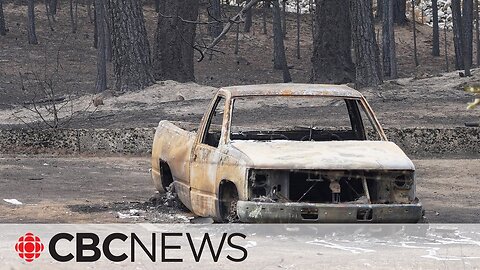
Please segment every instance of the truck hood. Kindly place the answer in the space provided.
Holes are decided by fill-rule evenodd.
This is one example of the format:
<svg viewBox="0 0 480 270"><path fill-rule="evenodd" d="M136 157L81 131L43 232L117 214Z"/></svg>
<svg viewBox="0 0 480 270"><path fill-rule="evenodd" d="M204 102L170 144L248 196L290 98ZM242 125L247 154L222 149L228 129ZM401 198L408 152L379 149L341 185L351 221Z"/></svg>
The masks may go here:
<svg viewBox="0 0 480 270"><path fill-rule="evenodd" d="M234 148L246 155L248 166L261 169L314 169L337 170L415 170L413 163L398 146L391 142L381 141L333 141L323 142L301 141L286 141L280 140L267 142L257 141L233 141L231 144Z"/></svg>

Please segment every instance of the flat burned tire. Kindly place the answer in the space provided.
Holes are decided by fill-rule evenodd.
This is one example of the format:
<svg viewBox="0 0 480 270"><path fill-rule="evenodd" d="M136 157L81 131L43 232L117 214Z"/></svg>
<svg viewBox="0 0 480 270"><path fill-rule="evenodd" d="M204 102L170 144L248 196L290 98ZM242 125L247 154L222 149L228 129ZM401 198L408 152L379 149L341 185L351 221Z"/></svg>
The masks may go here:
<svg viewBox="0 0 480 270"><path fill-rule="evenodd" d="M170 169L167 163L163 161L160 160L159 168L160 174L160 184L164 191L167 191L168 187L173 183L173 177L171 173Z"/></svg>
<svg viewBox="0 0 480 270"><path fill-rule="evenodd" d="M238 192L236 186L232 182L226 181L222 181L220 185L219 192L218 206L219 210L219 215L218 220L223 223L233 223L238 222L239 218L237 212Z"/></svg>

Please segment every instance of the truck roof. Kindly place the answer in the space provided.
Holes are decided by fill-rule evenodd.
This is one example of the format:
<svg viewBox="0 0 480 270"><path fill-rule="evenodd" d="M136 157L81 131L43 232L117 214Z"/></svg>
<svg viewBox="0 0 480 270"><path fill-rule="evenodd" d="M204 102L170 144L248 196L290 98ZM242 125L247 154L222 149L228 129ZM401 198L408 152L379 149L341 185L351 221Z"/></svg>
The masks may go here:
<svg viewBox="0 0 480 270"><path fill-rule="evenodd" d="M279 83L277 84L265 84L253 85L233 86L221 88L220 91L229 92L232 97L251 96L320 96L343 97L361 98L363 96L360 92L345 85L314 84L283 83Z"/></svg>

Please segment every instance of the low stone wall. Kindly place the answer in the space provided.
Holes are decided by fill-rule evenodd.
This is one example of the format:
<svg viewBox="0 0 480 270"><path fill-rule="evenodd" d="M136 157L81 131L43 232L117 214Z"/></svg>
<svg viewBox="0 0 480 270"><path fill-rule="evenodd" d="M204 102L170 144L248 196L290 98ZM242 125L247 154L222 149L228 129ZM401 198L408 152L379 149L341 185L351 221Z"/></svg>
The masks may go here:
<svg viewBox="0 0 480 270"><path fill-rule="evenodd" d="M0 153L23 153L27 154L46 153L99 153L150 154L155 128L133 128L131 129L83 129L45 130L37 131L17 129L13 130L0 130ZM430 156L441 157L475 157L480 158L480 128L473 128L460 127L456 128L389 128L385 130L387 137L401 147L406 153L415 157L426 157Z"/></svg>
<svg viewBox="0 0 480 270"><path fill-rule="evenodd" d="M151 151L153 137L155 132L155 128L134 128L130 129L73 129L51 130L25 130L21 129L9 130L0 130L0 153L50 153L54 152L61 153L93 153L97 152L110 153L140 154L147 153Z"/></svg>
<svg viewBox="0 0 480 270"><path fill-rule="evenodd" d="M480 128L460 127L454 128L389 128L384 130L389 140L394 142L406 153L415 157L427 157L431 156L440 157L453 157L480 158Z"/></svg>

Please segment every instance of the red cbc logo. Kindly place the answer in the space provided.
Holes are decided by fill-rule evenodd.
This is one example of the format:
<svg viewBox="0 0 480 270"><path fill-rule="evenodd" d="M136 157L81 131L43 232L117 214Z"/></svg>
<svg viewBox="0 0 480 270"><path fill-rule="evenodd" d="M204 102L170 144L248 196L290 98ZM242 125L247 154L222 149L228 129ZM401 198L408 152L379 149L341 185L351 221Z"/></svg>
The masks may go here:
<svg viewBox="0 0 480 270"><path fill-rule="evenodd" d="M16 250L20 258L24 259L27 262L31 262L35 259L39 258L40 254L44 250L44 246L39 237L34 235L31 233L27 233L23 236L21 236L15 246L15 250Z"/></svg>

